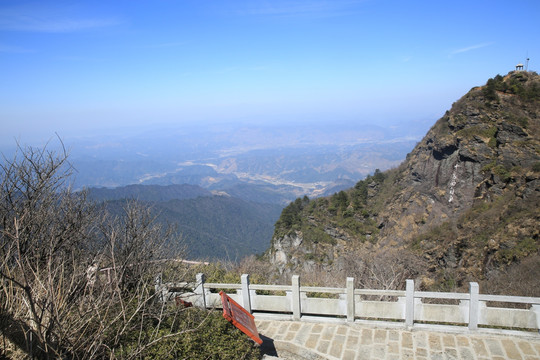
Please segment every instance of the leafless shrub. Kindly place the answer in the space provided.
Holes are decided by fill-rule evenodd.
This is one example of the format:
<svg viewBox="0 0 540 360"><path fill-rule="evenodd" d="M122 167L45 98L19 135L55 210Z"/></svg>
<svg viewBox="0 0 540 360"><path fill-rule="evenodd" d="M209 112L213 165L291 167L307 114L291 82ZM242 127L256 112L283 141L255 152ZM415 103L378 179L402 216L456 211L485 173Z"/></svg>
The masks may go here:
<svg viewBox="0 0 540 360"><path fill-rule="evenodd" d="M424 265L423 260L405 251L401 251L398 249L386 249L374 251L361 257L356 254L352 253L345 257L345 261L344 273L348 276L355 277L355 287L369 289L400 290L405 289L405 284L407 279L415 279L422 271Z"/></svg>
<svg viewBox="0 0 540 360"><path fill-rule="evenodd" d="M96 207L87 200L84 193L72 193L68 183L71 169L65 152L58 155L45 149L21 148L13 160L5 160L0 166L0 329L4 342L29 357L41 359L58 358L88 359L99 358L139 358L152 346L194 329L178 327L176 319L184 309L170 307L156 300L154 277L166 263L155 261L161 258L160 245L175 234L157 225L149 210L131 202L125 207L123 216L113 218L99 214ZM108 267L108 277L98 269Z"/></svg>
<svg viewBox="0 0 540 360"><path fill-rule="evenodd" d="M510 266L504 269L503 268L490 271L487 275L485 280L480 283L482 293L504 295L524 296L535 297L540 297L540 254L533 254Z"/></svg>

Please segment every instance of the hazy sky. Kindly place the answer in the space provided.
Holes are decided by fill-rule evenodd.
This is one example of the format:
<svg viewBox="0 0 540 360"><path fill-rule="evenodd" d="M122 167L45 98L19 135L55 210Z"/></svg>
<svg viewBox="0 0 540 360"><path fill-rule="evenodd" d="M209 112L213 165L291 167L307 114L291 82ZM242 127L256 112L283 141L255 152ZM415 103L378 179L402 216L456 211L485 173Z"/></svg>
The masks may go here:
<svg viewBox="0 0 540 360"><path fill-rule="evenodd" d="M437 119L465 92L497 74L505 74L530 56L529 70L540 69L540 1L498 0L419 1L351 0L205 0L47 1L1 0L0 5L0 119L2 123L1 142L30 138L36 135L50 138L55 132L67 136L105 129L203 121L283 122L302 121L353 121L377 123Z"/></svg>

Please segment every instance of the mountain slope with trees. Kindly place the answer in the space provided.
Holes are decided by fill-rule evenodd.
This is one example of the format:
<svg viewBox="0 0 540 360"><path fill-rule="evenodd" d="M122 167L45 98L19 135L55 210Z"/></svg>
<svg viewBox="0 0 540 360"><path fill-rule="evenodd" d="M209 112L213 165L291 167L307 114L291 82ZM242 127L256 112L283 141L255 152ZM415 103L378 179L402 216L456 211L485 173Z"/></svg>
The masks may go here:
<svg viewBox="0 0 540 360"><path fill-rule="evenodd" d="M174 226L177 232L181 235L181 239L170 245L174 248L183 249L184 255L190 259L218 259L236 261L245 256L263 253L268 247L273 231L273 227L283 207L279 204L250 202L234 197L222 195L215 195L210 191L194 185L185 184L164 186L154 185L131 185L112 189L100 188L94 188L88 189L88 198L97 202L107 211L113 214L120 215L128 202L136 201L151 208L153 215L160 224Z"/></svg>
<svg viewBox="0 0 540 360"><path fill-rule="evenodd" d="M248 255L263 253L268 247L273 231L273 225L278 218L283 207L275 204L264 204L249 202L236 198L225 196L214 196L183 200L174 200L157 204L155 208L160 214L159 220L176 225L186 247L186 252L190 258L203 259L218 259L236 261Z"/></svg>
<svg viewBox="0 0 540 360"><path fill-rule="evenodd" d="M521 71L491 79L483 86L474 88L454 104L417 145L399 167L385 172L377 171L350 189L319 199L298 199L285 208L276 225L271 247L268 251L269 260L282 272L321 269L339 271L362 277L361 271L372 271L378 263L389 269L388 278L406 277L420 279L423 288L448 290L464 287L468 281L481 281L488 290L538 295L540 272L539 262L540 236L540 78L537 73ZM506 281L518 273L524 274L519 283Z"/></svg>
<svg viewBox="0 0 540 360"><path fill-rule="evenodd" d="M175 199L189 199L201 196L209 196L213 195L210 191L195 185L185 184L180 185L169 185L165 186L153 185L130 185L114 188L91 188L87 189L88 198L97 201L128 199L132 199L142 201L169 201Z"/></svg>

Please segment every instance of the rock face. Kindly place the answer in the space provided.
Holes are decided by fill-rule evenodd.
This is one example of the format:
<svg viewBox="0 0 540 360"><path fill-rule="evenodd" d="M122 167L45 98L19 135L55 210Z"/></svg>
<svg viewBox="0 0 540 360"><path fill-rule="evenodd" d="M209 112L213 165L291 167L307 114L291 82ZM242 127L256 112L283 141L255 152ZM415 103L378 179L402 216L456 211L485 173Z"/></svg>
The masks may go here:
<svg viewBox="0 0 540 360"><path fill-rule="evenodd" d="M273 250L272 257L272 262L280 266L285 266L289 261L288 254L291 254L295 249L299 248L302 243L303 238L301 233L293 233L282 237L279 242L276 242ZM300 264L294 262L294 266L299 266Z"/></svg>
<svg viewBox="0 0 540 360"><path fill-rule="evenodd" d="M351 189L326 198L297 201L286 208L277 224L271 248L268 252L270 261L282 271L318 266L329 270L344 267L341 259L354 253L359 262L370 253L395 249L424 261L426 267L418 272L426 287L450 283L457 287L466 281L485 279L517 266L527 257L538 257L540 212L540 76L530 72L511 72L505 77L499 76L489 80L485 86L474 88L462 98L438 121L398 168L383 173L377 172Z"/></svg>

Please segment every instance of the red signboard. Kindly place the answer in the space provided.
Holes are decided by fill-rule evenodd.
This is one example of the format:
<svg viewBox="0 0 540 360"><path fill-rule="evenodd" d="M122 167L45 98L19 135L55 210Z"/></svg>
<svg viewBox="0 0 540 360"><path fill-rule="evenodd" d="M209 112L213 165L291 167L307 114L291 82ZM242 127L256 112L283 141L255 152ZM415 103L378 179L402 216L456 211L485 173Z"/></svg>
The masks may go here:
<svg viewBox="0 0 540 360"><path fill-rule="evenodd" d="M226 319L260 345L264 342L259 336L254 320L254 317L241 306L222 291L220 291L220 294L223 306L223 317Z"/></svg>

